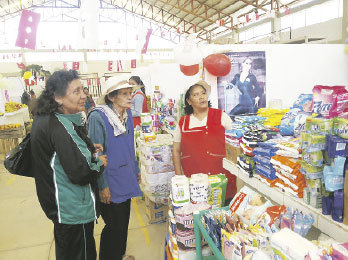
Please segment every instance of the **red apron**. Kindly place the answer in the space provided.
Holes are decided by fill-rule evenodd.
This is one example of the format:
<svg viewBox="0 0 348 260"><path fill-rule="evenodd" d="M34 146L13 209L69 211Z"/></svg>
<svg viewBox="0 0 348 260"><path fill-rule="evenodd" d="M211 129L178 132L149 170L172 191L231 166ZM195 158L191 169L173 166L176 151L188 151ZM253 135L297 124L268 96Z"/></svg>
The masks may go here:
<svg viewBox="0 0 348 260"><path fill-rule="evenodd" d="M184 116L180 119L179 124L181 132L181 161L184 174L188 177L196 173L202 173L215 175L216 174L223 173L228 179L228 184L226 194L226 198L233 198L236 192L236 177L222 167L222 159L226 156L225 145L225 129L221 124L221 120L222 110L209 108L207 122L206 126L189 129L190 116Z"/></svg>
<svg viewBox="0 0 348 260"><path fill-rule="evenodd" d="M141 91L140 91L136 92L136 93L132 95L132 100L134 96L138 94L143 96L144 97L144 101L142 107L142 113L146 113L148 112L147 105L147 98L145 94ZM133 117L134 128L138 125L140 126L141 125L141 121L140 117Z"/></svg>

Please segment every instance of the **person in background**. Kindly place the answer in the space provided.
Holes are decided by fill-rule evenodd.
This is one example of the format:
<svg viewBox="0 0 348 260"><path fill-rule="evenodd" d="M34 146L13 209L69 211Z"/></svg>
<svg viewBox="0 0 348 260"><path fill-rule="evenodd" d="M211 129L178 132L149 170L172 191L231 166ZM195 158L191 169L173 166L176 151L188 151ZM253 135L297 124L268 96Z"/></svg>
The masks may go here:
<svg viewBox="0 0 348 260"><path fill-rule="evenodd" d="M181 117L178 124L175 129L174 133L173 154L173 161L176 175L184 174L189 178L192 174L203 173L211 175L222 173L228 178L228 183L226 193L226 199L227 201L233 198L236 192L236 178L222 167L222 161L225 156L225 130L232 129L232 121L226 113L219 109L212 108L208 99L211 87L206 82L202 80L189 87L185 95L185 116Z"/></svg>
<svg viewBox="0 0 348 260"><path fill-rule="evenodd" d="M41 206L47 217L53 221L56 259L61 260L73 259L78 260L95 260L97 257L94 236L94 221L99 215L97 180L107 164L106 155L95 157L96 149L102 150L102 146L91 142L82 123L80 111L83 111L86 98L77 72L73 70L68 71L62 70L54 72L47 82L44 90L38 99L35 109L35 116L31 132L32 169L34 173L37 195Z"/></svg>
<svg viewBox="0 0 348 260"><path fill-rule="evenodd" d="M29 91L30 97L31 101L32 100L36 99L36 95L34 91L32 90Z"/></svg>
<svg viewBox="0 0 348 260"><path fill-rule="evenodd" d="M252 66L252 58L247 57L241 65L241 72L235 75L231 83L232 85L237 87L240 93L239 98L239 103L230 111L229 115L234 115L250 113L256 113L258 109L259 105L259 101L262 95L262 90L258 83L256 78L254 74L253 74L251 70Z"/></svg>
<svg viewBox="0 0 348 260"><path fill-rule="evenodd" d="M30 100L28 104L28 105L30 112L32 112L35 106L36 99L36 95L34 91L32 90L29 91L30 96Z"/></svg>
<svg viewBox="0 0 348 260"><path fill-rule="evenodd" d="M129 84L133 86L132 105L131 110L133 118L134 126L135 128L138 124L140 126L141 122L140 117L141 113L145 113L148 112L147 104L147 100L145 91L145 87L142 81L139 76L132 76L129 80Z"/></svg>
<svg viewBox="0 0 348 260"><path fill-rule="evenodd" d="M89 94L89 90L88 87L84 87L83 91L86 96L85 109L85 113L88 114L90 110L91 110L95 107L95 103L90 93Z"/></svg>
<svg viewBox="0 0 348 260"><path fill-rule="evenodd" d="M111 77L106 82L107 89L97 101L98 106L88 114L87 125L90 138L94 142L102 144L104 152L108 157L108 165L102 175L98 180L101 203L101 214L105 224L101 234L99 257L100 260L134 260L133 256L126 255L128 228L130 213L131 198L142 195L138 182L139 174L138 162L136 160L134 146L134 129L131 110L132 102L132 87L125 78L124 80L115 77Z"/></svg>

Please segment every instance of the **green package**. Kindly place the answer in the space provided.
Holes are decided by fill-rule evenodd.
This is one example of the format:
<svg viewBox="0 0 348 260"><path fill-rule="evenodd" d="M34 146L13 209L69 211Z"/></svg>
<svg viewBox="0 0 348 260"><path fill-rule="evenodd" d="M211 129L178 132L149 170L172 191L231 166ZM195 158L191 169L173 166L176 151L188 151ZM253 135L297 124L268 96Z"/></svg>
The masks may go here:
<svg viewBox="0 0 348 260"><path fill-rule="evenodd" d="M228 180L224 174L219 174L215 175L210 175L208 179L209 179L210 191L209 195L208 202L212 207L213 208L219 208L223 206L224 206L225 201L226 191Z"/></svg>
<svg viewBox="0 0 348 260"><path fill-rule="evenodd" d="M305 127L307 132L312 134L317 133L331 133L332 127L332 120L330 119L318 118L308 117L306 120L306 122Z"/></svg>
<svg viewBox="0 0 348 260"><path fill-rule="evenodd" d="M348 119L340 118L334 118L333 121L333 130L334 134L342 138L347 139L348 139Z"/></svg>

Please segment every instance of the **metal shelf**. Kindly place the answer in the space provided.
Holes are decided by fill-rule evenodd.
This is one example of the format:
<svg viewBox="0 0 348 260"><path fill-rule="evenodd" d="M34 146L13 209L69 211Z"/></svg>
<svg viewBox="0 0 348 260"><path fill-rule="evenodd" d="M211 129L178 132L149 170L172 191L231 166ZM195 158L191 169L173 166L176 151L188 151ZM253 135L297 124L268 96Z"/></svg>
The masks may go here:
<svg viewBox="0 0 348 260"><path fill-rule="evenodd" d="M300 210L308 213L310 212L314 215L315 221L313 225L322 232L328 235L333 238L339 242L348 242L348 226L337 222L333 220L330 215L324 215L321 213L321 209L317 209L307 204L301 199L293 197L283 192L276 188L272 188L263 183L255 178L249 178L248 173L240 168L234 163L224 158L223 161L223 167L227 170L232 174L236 176L242 180L247 184L270 199L278 204L289 206Z"/></svg>

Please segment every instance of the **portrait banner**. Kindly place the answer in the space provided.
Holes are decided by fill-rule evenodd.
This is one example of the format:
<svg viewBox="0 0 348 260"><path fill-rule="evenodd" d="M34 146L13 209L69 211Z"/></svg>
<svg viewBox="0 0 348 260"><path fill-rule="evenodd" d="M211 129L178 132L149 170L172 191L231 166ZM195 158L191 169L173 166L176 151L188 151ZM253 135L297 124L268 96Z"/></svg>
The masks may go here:
<svg viewBox="0 0 348 260"><path fill-rule="evenodd" d="M266 60L264 51L256 51L254 52L235 52L225 53L229 58L231 62L231 70L228 75L217 78L218 100L218 107L226 112L229 116L244 114L255 114L259 108L266 106Z"/></svg>

